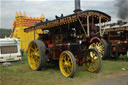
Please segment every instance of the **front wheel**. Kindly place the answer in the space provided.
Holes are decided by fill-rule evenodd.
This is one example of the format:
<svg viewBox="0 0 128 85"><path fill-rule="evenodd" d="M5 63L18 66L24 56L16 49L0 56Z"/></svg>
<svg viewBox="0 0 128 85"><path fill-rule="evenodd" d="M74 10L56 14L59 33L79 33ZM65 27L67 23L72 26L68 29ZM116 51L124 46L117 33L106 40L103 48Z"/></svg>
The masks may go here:
<svg viewBox="0 0 128 85"><path fill-rule="evenodd" d="M97 50L98 49L88 49L90 50L86 53L85 60L85 64L88 70L88 71L98 73L100 70L102 66L101 60L102 62L101 55Z"/></svg>
<svg viewBox="0 0 128 85"><path fill-rule="evenodd" d="M62 74L66 77L71 77L72 78L76 71L76 62L75 58L71 52L69 51L63 51L60 56L59 61L59 67Z"/></svg>

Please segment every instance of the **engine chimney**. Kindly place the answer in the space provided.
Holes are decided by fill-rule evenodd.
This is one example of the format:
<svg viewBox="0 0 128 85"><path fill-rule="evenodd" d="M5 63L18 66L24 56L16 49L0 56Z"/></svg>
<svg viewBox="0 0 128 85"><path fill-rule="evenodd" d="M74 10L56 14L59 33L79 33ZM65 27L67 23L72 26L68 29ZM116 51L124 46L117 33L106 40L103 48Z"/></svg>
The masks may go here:
<svg viewBox="0 0 128 85"><path fill-rule="evenodd" d="M75 0L75 8L74 13L77 13L81 11L80 4L80 0Z"/></svg>

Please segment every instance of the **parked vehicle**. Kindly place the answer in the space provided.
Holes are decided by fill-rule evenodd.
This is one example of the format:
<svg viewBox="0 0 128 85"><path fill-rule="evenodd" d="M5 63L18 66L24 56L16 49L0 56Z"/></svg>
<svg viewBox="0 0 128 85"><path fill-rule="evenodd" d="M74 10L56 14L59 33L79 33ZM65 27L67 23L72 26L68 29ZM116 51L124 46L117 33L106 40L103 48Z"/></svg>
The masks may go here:
<svg viewBox="0 0 128 85"><path fill-rule="evenodd" d="M109 52L110 54L108 55L111 55L107 57L115 58L119 58L120 54L126 55L125 54L128 56L128 24L127 23L123 25L116 25L108 29L107 28L104 35L104 39L109 43L109 48L107 49L111 52Z"/></svg>
<svg viewBox="0 0 128 85"><path fill-rule="evenodd" d="M86 66L88 71L93 72L99 72L101 68L102 64L101 63L101 58L103 54L101 56L101 53L104 53L104 42L106 43L99 34L100 35L102 34L101 31L101 24L107 22L111 20L111 17L108 15L100 11L95 10L91 10L81 11L80 8L77 8L80 4L79 0L76 0L76 2L78 1L75 11L74 12L76 13L67 16L63 16L59 17L57 15L55 20L43 22L29 28L27 28L23 31L27 32L36 31L37 29L41 29L43 33L41 34L39 34L39 36L38 40L34 40L29 44L28 51L28 58L29 66L30 66L32 70L40 70L45 67L48 62L56 61L59 62L59 65L61 73L66 77L73 77L76 71L76 64L78 64L80 66L84 65ZM102 38L103 42L101 40Z"/></svg>
<svg viewBox="0 0 128 85"><path fill-rule="evenodd" d="M4 39L0 39L0 62L13 61L21 60L22 59L20 51L19 40L18 39L10 38L2 38Z"/></svg>

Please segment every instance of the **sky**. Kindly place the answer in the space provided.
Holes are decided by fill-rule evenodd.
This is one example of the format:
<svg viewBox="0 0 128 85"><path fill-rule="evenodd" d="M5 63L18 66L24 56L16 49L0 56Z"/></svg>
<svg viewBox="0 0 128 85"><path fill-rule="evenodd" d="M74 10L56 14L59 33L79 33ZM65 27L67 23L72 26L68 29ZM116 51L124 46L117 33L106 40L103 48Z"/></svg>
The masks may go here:
<svg viewBox="0 0 128 85"><path fill-rule="evenodd" d="M75 7L74 6L74 0L0 0L0 28L12 29L13 25L13 22L15 18L16 12L17 10L17 12L21 11L23 14L24 10L26 12L26 16L36 17L40 17L43 12L45 16L45 18L50 20L55 19L55 15L61 16L60 15L63 13L64 16L69 15L73 13ZM112 22L116 22L118 20L117 13L117 7L115 5L115 0L81 0L81 9L84 10L98 10L104 12L108 14L112 17Z"/></svg>

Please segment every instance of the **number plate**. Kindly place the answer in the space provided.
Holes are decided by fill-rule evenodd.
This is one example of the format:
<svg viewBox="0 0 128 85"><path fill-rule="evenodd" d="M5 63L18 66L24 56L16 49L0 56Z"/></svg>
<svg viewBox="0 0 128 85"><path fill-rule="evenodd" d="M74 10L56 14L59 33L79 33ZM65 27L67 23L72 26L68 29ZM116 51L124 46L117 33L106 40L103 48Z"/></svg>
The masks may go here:
<svg viewBox="0 0 128 85"><path fill-rule="evenodd" d="M7 59L7 61L13 61L14 59L15 58L11 58Z"/></svg>

